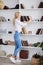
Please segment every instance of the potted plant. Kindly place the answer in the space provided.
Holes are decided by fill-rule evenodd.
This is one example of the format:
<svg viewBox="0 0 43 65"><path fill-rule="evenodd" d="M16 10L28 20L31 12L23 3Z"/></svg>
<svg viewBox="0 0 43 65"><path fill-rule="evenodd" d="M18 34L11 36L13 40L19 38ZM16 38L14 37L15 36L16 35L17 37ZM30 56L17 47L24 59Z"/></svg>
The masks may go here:
<svg viewBox="0 0 43 65"><path fill-rule="evenodd" d="M43 65L43 56L41 56L41 65Z"/></svg>
<svg viewBox="0 0 43 65"><path fill-rule="evenodd" d="M39 55L37 53L33 55L31 61L32 65L43 65L43 56ZM42 42L37 46L40 47L41 47L43 53L43 42Z"/></svg>
<svg viewBox="0 0 43 65"><path fill-rule="evenodd" d="M39 47L41 47L42 49L42 53L43 53L43 43L42 41ZM41 57L41 65L43 65L43 55Z"/></svg>
<svg viewBox="0 0 43 65"><path fill-rule="evenodd" d="M42 48L42 52L43 50L43 42L41 42L39 46L40 47Z"/></svg>
<svg viewBox="0 0 43 65"><path fill-rule="evenodd" d="M34 65L40 65L41 63L41 56L36 53L36 54L33 55L31 60L31 64Z"/></svg>

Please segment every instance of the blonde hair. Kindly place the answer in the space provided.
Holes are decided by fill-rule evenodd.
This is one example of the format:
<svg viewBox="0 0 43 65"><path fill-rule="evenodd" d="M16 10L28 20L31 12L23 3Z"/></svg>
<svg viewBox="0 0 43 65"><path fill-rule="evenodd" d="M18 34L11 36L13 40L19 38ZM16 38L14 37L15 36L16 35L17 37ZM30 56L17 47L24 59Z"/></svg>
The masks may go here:
<svg viewBox="0 0 43 65"><path fill-rule="evenodd" d="M16 12L14 16L15 16L15 19L19 17L20 16L20 12Z"/></svg>
<svg viewBox="0 0 43 65"><path fill-rule="evenodd" d="M14 25L15 23L15 19L19 18L20 14L20 12L16 12L14 15L13 22Z"/></svg>
<svg viewBox="0 0 43 65"><path fill-rule="evenodd" d="M0 6L1 4L0 9L3 9L4 5L4 4L3 0L0 0Z"/></svg>

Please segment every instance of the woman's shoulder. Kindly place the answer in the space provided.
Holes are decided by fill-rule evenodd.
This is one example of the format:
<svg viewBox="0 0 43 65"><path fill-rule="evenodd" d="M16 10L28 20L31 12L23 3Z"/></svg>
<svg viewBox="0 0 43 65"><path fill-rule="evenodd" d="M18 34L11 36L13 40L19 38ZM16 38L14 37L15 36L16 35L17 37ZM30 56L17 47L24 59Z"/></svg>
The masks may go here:
<svg viewBox="0 0 43 65"><path fill-rule="evenodd" d="M15 19L16 22L20 22L20 20L19 19Z"/></svg>

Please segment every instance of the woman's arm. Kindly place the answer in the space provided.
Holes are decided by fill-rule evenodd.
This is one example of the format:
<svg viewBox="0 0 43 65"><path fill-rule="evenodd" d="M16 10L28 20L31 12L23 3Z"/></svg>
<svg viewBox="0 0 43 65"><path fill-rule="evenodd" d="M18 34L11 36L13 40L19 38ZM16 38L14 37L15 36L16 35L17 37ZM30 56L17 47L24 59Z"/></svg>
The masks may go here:
<svg viewBox="0 0 43 65"><path fill-rule="evenodd" d="M13 25L15 25L15 17L13 20Z"/></svg>
<svg viewBox="0 0 43 65"><path fill-rule="evenodd" d="M29 16L29 20L27 21L23 21L26 22L28 25L31 21L32 23L32 18L33 17Z"/></svg>
<svg viewBox="0 0 43 65"><path fill-rule="evenodd" d="M32 20L32 17L30 16L29 15L30 21L29 19L29 24Z"/></svg>

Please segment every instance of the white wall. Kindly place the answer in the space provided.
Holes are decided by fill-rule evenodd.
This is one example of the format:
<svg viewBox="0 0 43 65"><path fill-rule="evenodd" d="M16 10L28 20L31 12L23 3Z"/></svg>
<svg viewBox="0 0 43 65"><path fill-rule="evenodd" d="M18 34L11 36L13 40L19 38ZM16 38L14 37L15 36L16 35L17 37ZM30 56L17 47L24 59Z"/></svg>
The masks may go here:
<svg viewBox="0 0 43 65"><path fill-rule="evenodd" d="M4 4L11 8L14 7L15 7L15 5L19 3L19 0L3 0Z"/></svg>
<svg viewBox="0 0 43 65"><path fill-rule="evenodd" d="M33 6L35 7L33 8L38 8L40 2L43 1L43 0L20 0L20 3L24 4L25 8L28 9L32 7Z"/></svg>

